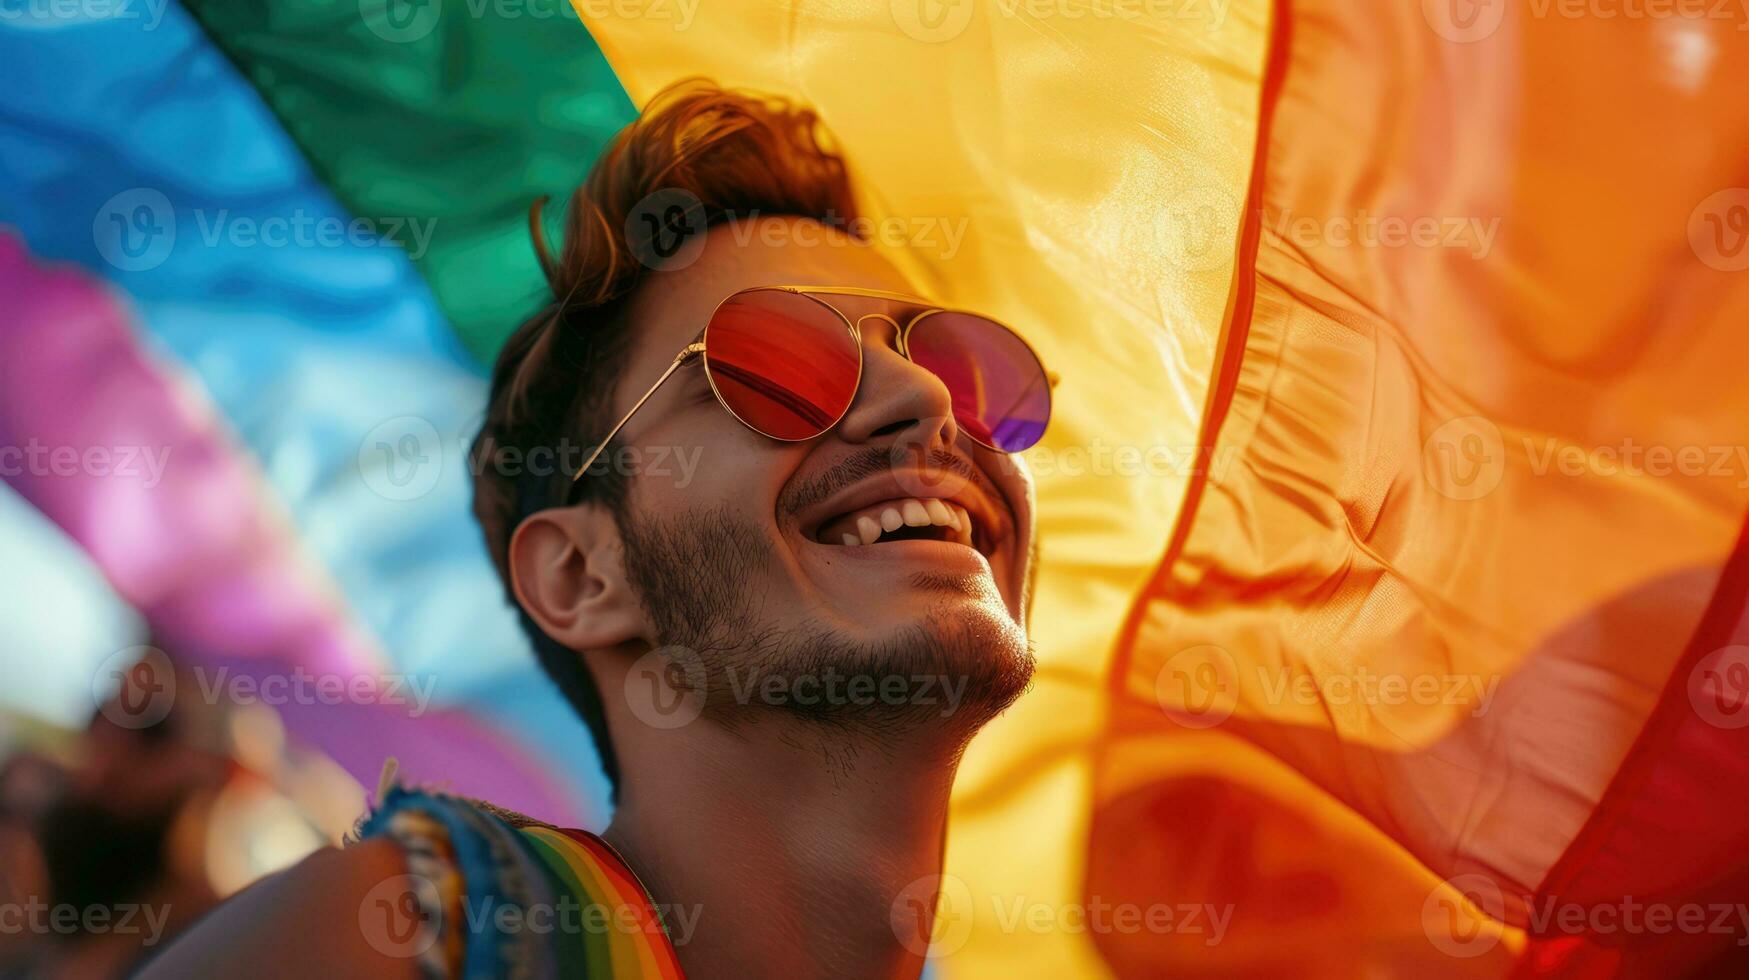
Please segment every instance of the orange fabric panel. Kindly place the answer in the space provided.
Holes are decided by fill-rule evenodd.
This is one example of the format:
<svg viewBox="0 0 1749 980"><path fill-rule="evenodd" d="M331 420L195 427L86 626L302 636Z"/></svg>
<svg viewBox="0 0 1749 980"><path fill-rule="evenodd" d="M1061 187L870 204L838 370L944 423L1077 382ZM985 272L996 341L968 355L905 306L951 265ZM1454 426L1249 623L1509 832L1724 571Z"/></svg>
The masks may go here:
<svg viewBox="0 0 1749 980"><path fill-rule="evenodd" d="M1543 879L1587 824L1654 709L1709 601L1749 504L1749 387L1739 380L1749 305L1749 158L1749 56L1741 16L1569 17L1555 4L1293 0L1278 4L1246 240L1203 433L1215 465L1192 485L1166 558L1134 608L1113 675L1114 709L1098 771L1088 893L1112 896L1186 895L1236 908L1225 943L1201 951L1185 936L1101 936L1102 952L1139 975L1157 968L1244 975L1285 960L1340 976L1415 952L1428 970L1499 974L1501 953L1517 954ZM1233 843L1237 835L1299 840L1326 877L1282 878ZM1186 814L1232 805L1237 827L1210 821L1209 844L1230 849L1217 875L1181 854ZM1210 771L1198 754L1159 750L1175 740L1232 745L1233 772ZM1480 931L1437 910L1462 906L1497 925ZM1279 765L1305 784L1261 776Z"/></svg>

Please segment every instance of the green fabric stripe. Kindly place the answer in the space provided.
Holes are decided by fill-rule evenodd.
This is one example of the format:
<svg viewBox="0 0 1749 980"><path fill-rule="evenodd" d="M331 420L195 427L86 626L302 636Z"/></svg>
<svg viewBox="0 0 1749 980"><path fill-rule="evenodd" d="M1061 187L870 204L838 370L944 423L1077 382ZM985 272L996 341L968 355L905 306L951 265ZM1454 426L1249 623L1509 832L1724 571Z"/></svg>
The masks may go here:
<svg viewBox="0 0 1749 980"><path fill-rule="evenodd" d="M187 0L188 7L274 110L319 175L356 217L370 219L412 219L432 233L422 255L411 232L397 236L417 263L463 342L483 362L491 361L508 332L549 298L525 230L528 204L543 192L562 202L585 174L607 140L635 114L614 73L566 0L275 0L269 4Z"/></svg>

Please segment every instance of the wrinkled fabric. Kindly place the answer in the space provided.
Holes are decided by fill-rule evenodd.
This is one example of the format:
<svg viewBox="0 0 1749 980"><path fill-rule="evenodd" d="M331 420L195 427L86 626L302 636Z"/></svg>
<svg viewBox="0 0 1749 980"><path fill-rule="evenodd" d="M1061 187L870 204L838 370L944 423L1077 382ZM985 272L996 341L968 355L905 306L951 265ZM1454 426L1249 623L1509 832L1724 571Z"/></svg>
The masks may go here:
<svg viewBox="0 0 1749 980"><path fill-rule="evenodd" d="M1749 227L1749 191L1737 190L1749 144L1749 55L1732 20L1538 17L1521 5L1367 4L1293 0L1279 5L1262 105L1264 120L1231 319L1220 351L1203 435L1218 464L1193 483L1166 557L1133 611L1111 686L1116 703L1098 771L1088 892L1139 899L1164 893L1236 908L1228 940L1212 951L1189 937L1100 936L1101 949L1127 972L1349 976L1370 971L1482 975L1702 963L1734 938L1539 923L1547 902L1693 901L1742 872L1737 796L1639 798L1653 783L1625 760L1653 717L1701 718L1688 652L1749 510L1749 475L1737 454L1749 441L1749 390L1739 378L1749 287L1739 259ZM1642 753L1683 772L1704 758L1729 759L1736 734L1724 723L1685 723ZM1401 222L1392 238L1359 239L1368 220ZM1582 833L1608 842L1583 859L1566 856ZM1545 888L1552 867L1572 861L1573 883ZM1687 738L1711 750L1660 750Z"/></svg>
<svg viewBox="0 0 1749 980"><path fill-rule="evenodd" d="M424 244L400 235L450 325L478 362L491 365L505 336L551 298L528 239L526 217L531 200L543 194L562 200L581 181L606 141L632 118L632 109L617 80L561 0L454 0L449 4L376 0L348 3L313 0L252 4L190 0L188 8L255 86L308 159L310 167L354 216L427 222L430 232Z"/></svg>
<svg viewBox="0 0 1749 980"><path fill-rule="evenodd" d="M485 397L484 371L452 332L410 259L378 212L361 229L321 183L268 107L182 8L171 3L144 20L145 5L115 6L115 16L70 20L44 8L0 20L0 63L7 64L8 96L0 111L0 217L43 259L75 262L125 293L137 326L126 356L150 359L206 400L244 469L259 474L239 508L282 514L290 545L271 554L299 556L302 565L270 576L318 582L359 657L434 683L432 700L512 731L554 773L563 803L553 816L584 824L605 814L606 789L585 728L537 668L468 511L470 483L463 456ZM265 568L267 556L200 551L195 538L168 536L116 510L92 548L142 563L232 562ZM309 630L279 630L273 619L226 640L233 648L276 647L288 663L334 646L334 631L306 616ZM99 398L98 377L44 377L23 407L51 421ZM368 783L394 745L364 745L354 777ZM143 533L163 547L148 553L129 550ZM28 440L31 431L15 421L15 437ZM103 403L125 413L126 400Z"/></svg>
<svg viewBox="0 0 1749 980"><path fill-rule="evenodd" d="M33 261L15 237L0 234L0 292L8 301L7 329L0 332L0 445L22 448L37 459L7 460L6 483L81 544L118 594L140 611L155 643L205 674L184 689L165 688L170 698L200 696L199 685L228 686L230 677L286 678L296 669L311 677L396 676L366 635L360 633L328 579L311 563L247 457L239 453L205 398L162 372L138 347L131 319L112 293L75 266L49 267ZM397 752L406 768L550 811L571 805L540 767L502 737L461 712L429 709L404 694L374 702L307 703L295 697L279 708L288 728L362 780L390 752ZM88 683L93 708L103 695L103 677L129 664L128 644L118 642L115 654L98 665ZM59 650L13 648L11 656L53 662ZM8 558L27 565L32 555Z"/></svg>

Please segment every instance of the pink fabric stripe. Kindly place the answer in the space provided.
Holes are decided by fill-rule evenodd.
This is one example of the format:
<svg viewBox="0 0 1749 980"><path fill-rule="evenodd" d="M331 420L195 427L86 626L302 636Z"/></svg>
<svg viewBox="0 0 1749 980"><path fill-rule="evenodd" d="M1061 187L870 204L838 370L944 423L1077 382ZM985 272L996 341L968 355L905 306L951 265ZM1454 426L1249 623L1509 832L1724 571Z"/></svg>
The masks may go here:
<svg viewBox="0 0 1749 980"><path fill-rule="evenodd" d="M128 313L106 288L75 267L38 265L14 236L0 233L0 293L10 311L0 338L0 475L85 548L120 594L142 611L162 641L192 659L269 657L323 671L351 672L382 663L369 638L347 621L341 602L303 555L252 463L240 454L200 392L170 379L140 348Z"/></svg>

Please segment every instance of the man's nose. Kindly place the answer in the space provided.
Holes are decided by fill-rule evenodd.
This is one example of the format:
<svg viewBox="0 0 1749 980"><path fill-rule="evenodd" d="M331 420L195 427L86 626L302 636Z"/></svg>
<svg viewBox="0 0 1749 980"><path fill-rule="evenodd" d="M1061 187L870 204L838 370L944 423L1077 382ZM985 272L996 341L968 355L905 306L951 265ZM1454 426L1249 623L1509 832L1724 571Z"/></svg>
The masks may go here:
<svg viewBox="0 0 1749 980"><path fill-rule="evenodd" d="M924 449L951 447L958 440L958 427L953 417L950 393L939 377L898 353L899 325L884 314L872 314L862 317L857 324L863 350L862 378L856 397L837 429L841 438L850 443L867 443L886 436L897 436L897 441Z"/></svg>

